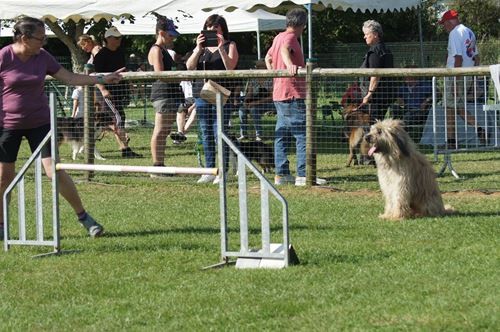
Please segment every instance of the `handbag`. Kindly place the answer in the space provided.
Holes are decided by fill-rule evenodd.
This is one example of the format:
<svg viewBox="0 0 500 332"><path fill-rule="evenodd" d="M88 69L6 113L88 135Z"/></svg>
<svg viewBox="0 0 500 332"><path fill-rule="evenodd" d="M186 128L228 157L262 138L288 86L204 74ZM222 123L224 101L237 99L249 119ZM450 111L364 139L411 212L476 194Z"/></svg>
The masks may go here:
<svg viewBox="0 0 500 332"><path fill-rule="evenodd" d="M216 98L217 92L220 92L222 96L222 106L223 104L224 106L228 99L231 94L231 91L225 88L219 84L215 82L210 79L208 79L204 84L200 92L200 97L207 102L214 105L216 104Z"/></svg>

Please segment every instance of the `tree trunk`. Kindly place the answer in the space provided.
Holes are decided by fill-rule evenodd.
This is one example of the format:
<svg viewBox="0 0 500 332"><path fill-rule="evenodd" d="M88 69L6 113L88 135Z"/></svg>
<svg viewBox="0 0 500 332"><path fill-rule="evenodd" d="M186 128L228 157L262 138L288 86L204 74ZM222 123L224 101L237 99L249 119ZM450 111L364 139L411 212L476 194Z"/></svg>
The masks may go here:
<svg viewBox="0 0 500 332"><path fill-rule="evenodd" d="M85 25L84 21L82 20L74 24L74 28L68 29L68 33L65 32L61 26L57 23L46 19L45 23L60 40L67 46L69 50L71 55L72 67L73 72L83 73L84 65L87 62L88 56L76 43L79 37L83 34L83 30Z"/></svg>

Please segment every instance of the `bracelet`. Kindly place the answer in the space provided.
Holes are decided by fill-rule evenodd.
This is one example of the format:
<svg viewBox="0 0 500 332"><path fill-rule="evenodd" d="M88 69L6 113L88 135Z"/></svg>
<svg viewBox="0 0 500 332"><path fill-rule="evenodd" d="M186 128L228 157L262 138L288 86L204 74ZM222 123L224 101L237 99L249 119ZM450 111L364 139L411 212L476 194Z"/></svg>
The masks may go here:
<svg viewBox="0 0 500 332"><path fill-rule="evenodd" d="M106 83L103 75L98 75L96 76L97 82L97 84L102 84L102 85Z"/></svg>
<svg viewBox="0 0 500 332"><path fill-rule="evenodd" d="M370 90L367 92L372 93L376 92L374 91L376 90Z"/></svg>

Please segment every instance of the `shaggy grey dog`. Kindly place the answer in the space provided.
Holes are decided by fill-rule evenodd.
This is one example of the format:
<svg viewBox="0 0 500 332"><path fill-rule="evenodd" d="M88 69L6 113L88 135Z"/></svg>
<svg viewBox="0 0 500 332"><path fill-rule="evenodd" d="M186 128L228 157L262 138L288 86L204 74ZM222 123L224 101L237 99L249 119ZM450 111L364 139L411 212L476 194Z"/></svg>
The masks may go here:
<svg viewBox="0 0 500 332"><path fill-rule="evenodd" d="M416 150L415 145L403 127L400 120L388 119L371 125L370 132L364 137L370 146L368 154L374 157L376 162L380 187L385 199L385 209L380 218L392 220L407 218L427 216L440 216L453 212L450 207L444 207L435 172L427 158Z"/></svg>

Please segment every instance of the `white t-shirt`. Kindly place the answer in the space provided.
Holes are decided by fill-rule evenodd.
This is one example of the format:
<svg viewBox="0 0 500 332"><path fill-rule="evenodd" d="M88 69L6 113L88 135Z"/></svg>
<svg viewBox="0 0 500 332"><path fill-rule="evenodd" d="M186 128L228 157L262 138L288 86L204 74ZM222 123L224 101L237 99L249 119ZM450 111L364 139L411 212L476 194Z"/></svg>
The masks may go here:
<svg viewBox="0 0 500 332"><path fill-rule="evenodd" d="M450 32L448 42L448 47L447 68L454 68L455 60L454 55L461 55L463 60L462 67L474 67L474 56L478 54L476 42L476 38L473 32L462 24L459 24Z"/></svg>
<svg viewBox="0 0 500 332"><path fill-rule="evenodd" d="M192 82L190 81L182 81L181 80L180 85L183 91L185 100L186 99L194 97L193 96L192 86Z"/></svg>
<svg viewBox="0 0 500 332"><path fill-rule="evenodd" d="M84 111L83 108L83 92L82 88L75 88L72 93L72 100L76 100L78 101L78 105L77 112L75 117L78 118L84 117L83 116Z"/></svg>

